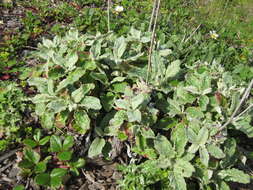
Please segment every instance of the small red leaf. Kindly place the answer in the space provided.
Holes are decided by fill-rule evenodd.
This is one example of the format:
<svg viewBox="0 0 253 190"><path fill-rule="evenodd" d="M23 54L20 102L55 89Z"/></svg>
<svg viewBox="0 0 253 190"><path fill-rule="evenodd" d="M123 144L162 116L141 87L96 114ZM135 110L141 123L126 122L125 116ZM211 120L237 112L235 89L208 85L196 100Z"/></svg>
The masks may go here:
<svg viewBox="0 0 253 190"><path fill-rule="evenodd" d="M0 79L2 80L6 80L10 79L11 76L9 74L5 74L1 76Z"/></svg>

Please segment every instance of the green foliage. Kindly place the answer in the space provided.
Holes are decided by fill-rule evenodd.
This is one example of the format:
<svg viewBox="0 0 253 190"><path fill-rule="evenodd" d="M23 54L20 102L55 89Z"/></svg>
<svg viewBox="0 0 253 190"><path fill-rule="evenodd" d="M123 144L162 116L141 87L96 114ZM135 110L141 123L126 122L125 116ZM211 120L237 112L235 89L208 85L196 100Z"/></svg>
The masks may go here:
<svg viewBox="0 0 253 190"><path fill-rule="evenodd" d="M28 81L29 85L37 87L39 93L31 99L36 105L36 112L40 117L43 126L50 129L54 127L64 126L68 124L72 125L75 130L80 133L84 133L90 129L91 115L102 108L99 97L100 97L98 89L94 88L100 83L105 88L111 87L108 81L109 76L106 75L106 71L112 72L107 65L100 60L108 59L110 67L114 69L122 69L122 61L127 62L137 60L142 54L140 52L143 39L133 39L134 33L139 31L132 29L128 38L122 37L118 38L112 34L92 36L79 36L78 32L72 30L68 32L66 36L62 38L58 36L52 40L43 40L43 43L39 45L39 51L34 55L47 61L43 66L39 67L36 76L32 76ZM126 47L127 43L136 40L140 47L136 48L132 47L126 52ZM124 78L117 76L112 83L124 81ZM90 47L89 56L83 55L87 46ZM102 49L101 45L102 43L108 47ZM71 123L70 116L76 119ZM110 44L112 47L113 52L110 52ZM139 105L133 105L134 108ZM111 42L116 38L114 43Z"/></svg>
<svg viewBox="0 0 253 190"><path fill-rule="evenodd" d="M252 13L252 1L246 0L230 1L219 1L215 0L211 2L205 2L202 0L198 3L199 8L199 12L202 16L200 21L206 23L211 27L217 27L217 28L222 26L222 30L225 30L224 37L229 37L233 36L235 38L234 41L243 41L243 43L252 46L252 37L251 30L248 26L253 24ZM236 33L240 35L240 37L236 37Z"/></svg>
<svg viewBox="0 0 253 190"><path fill-rule="evenodd" d="M123 172L126 172L123 179L120 184L123 189L149 189L153 189L158 186L165 189L188 189L187 181L192 177L200 180L199 185L199 189L214 188L218 189L229 188L226 181L234 181L242 183L249 183L250 176L237 169L227 169L229 162L230 167L236 165L236 151L228 148L233 148L229 145L232 142L229 136L219 136L226 131L219 131L219 129L230 116L234 107L234 103L239 101L240 96L237 96L237 100L230 98L243 92L244 87L234 86L233 76L228 72L223 72L224 68L214 61L212 64L202 63L185 69L184 77L180 78L175 86L171 86L169 95L164 94L165 99L170 107L167 113L158 116L159 118L168 116L177 118L178 124L174 124L171 130L171 135L167 137L159 134L163 131L158 131L158 135L143 133L140 128L155 130L156 122L146 126L145 121L139 121L138 128L134 130L136 135L133 151L149 159L140 165L128 166L121 168ZM250 137L251 131L249 128L252 117L246 115L242 116L244 123L237 127L237 122L233 122L230 128L240 130ZM150 182L149 176L151 172L155 176L159 176L163 173L167 174L158 180L155 178ZM119 108L124 109L131 104L127 104L120 101ZM152 163L156 163L157 172L152 166ZM136 179L145 179L143 183ZM137 167L137 171L129 169ZM153 90L152 94L157 92L152 87ZM150 170L144 170L150 166ZM131 123L130 119L126 120ZM171 85L168 81L167 85ZM217 92L220 93L218 97Z"/></svg>
<svg viewBox="0 0 253 190"><path fill-rule="evenodd" d="M105 145L105 141L104 139L96 138L92 143L89 149L88 155L89 157L93 157L98 155L102 153L103 148Z"/></svg>
<svg viewBox="0 0 253 190"><path fill-rule="evenodd" d="M75 174L75 175L79 175L78 168L82 167L85 163L84 159L76 159L73 155L73 151L71 150L74 144L74 138L71 136L58 136L54 135L50 136L46 136L42 138L42 134L40 130L37 131L33 138L35 140L27 139L24 140L24 144L28 146L23 151L24 156L22 160L19 164L23 171L26 176L34 177L35 182L39 185L51 187L51 188L55 189L61 186L64 178L67 174L71 172Z"/></svg>
<svg viewBox="0 0 253 190"><path fill-rule="evenodd" d="M220 130L233 113L248 83L252 79L253 73L250 63L252 54L249 47L241 48L237 47L241 40L234 39L234 31L228 32L229 28L220 27L217 39L210 36L210 32L221 26L222 21L210 22L220 17L220 13L206 21L196 18L196 13L210 14L200 7L196 8L203 1L162 1L154 48L151 58L151 66L149 72L147 64L149 57L148 52L151 33L147 32L152 5L149 1L131 1L125 0L111 2L110 15L110 27L113 32L107 32L107 16L106 1L90 0L86 1L76 0L72 2L58 1L53 4L48 0L42 1L34 0L18 2L27 7L36 5L36 9L27 10L22 22L24 27L16 35L5 37L4 46L0 48L1 75L7 73L22 71L21 80L28 79L28 89L35 93L27 98L14 83L0 82L0 136L5 138L0 140L0 150L4 150L12 142L22 142L25 146L22 160L19 164L25 177L33 178L37 184L54 190L62 186L69 174L78 175L79 170L85 163L84 159L76 157L74 136L91 135L91 143L88 147L87 156L91 159L101 155L110 160L111 138L117 138L130 144L127 150L131 165L118 166L123 175L119 183L120 189L151 189L181 190L192 189L224 190L229 189L229 181L248 184L251 176L241 167L241 156L252 160L252 156L241 151L239 141L233 137L244 133L249 139L253 137L251 109L237 115L225 129ZM31 57L39 63L32 67L17 69L23 62L16 61L17 52L30 41L45 34L45 30L49 36L59 34L51 39L43 38L36 51L32 52ZM38 125L27 128L24 116L32 102L35 106L35 113L31 115L36 121ZM239 111L252 107L252 93ZM117 4L124 6L124 11L120 13L113 11ZM227 1L229 10L233 9L234 2ZM21 81L22 86L26 87L26 81ZM21 185L14 189L24 189ZM220 1L223 8L224 1ZM65 33L68 28L72 28Z"/></svg>
<svg viewBox="0 0 253 190"><path fill-rule="evenodd" d="M0 151L5 150L8 146L9 145L13 143L20 142L20 140L24 134L22 133L26 133L26 128L28 128L28 126L29 122L25 116L25 114L28 114L31 110L31 105L27 106L26 103L27 101L25 96L22 90L18 87L16 83L12 82L0 82L0 138L1 136L0 145Z"/></svg>
<svg viewBox="0 0 253 190"><path fill-rule="evenodd" d="M19 186L15 186L13 190L24 190L26 188L22 185L17 185Z"/></svg>
<svg viewBox="0 0 253 190"><path fill-rule="evenodd" d="M53 40L44 39L33 55L45 62L36 68L36 74L28 80L29 85L37 87L38 93L31 99L36 106L36 111L44 128L54 131L58 128L62 128L82 134L95 130L97 136L89 147L88 155L90 158L100 155L106 156L108 151L104 150L107 140L106 136L115 136L123 141L133 137L132 151L141 156L147 158L142 164L121 168L125 175L120 183L123 189L136 186L140 189L150 188L158 184L163 188L172 189L187 189L190 184L191 178L198 180L198 185L201 189L227 186L226 181L236 181L236 172L242 174L238 182L249 183L249 175L240 170L229 170L228 165L235 168L236 160L232 163L231 162L237 151L228 152L229 137L225 135L228 131L219 129L232 114L247 83L246 82L236 83L236 75L230 72L225 72L225 68L215 61L209 62L199 62L194 65L181 65L181 61L171 59L173 52L166 43L157 45L157 49L151 56L151 69L147 76L147 68L138 62L147 56L142 50L149 40L145 36L149 36L149 33L144 33L132 28L126 36L117 37L114 33L90 35L80 35L76 30L71 30L63 37L56 36ZM54 170L45 174L46 162L42 160L40 155L29 149L25 149L25 162L29 163L30 168L37 164L33 171L40 173L35 176L35 181L41 185L57 186L62 183L52 178ZM73 139L69 136L63 141L57 135L51 135L50 140L50 152L54 153L59 161L68 163L72 157L70 149L73 145ZM252 136L251 123L251 117L246 113L236 119L228 128L235 130L240 130L250 137ZM47 143L50 139L41 140L38 133L33 139L24 141L31 148ZM128 172L139 170L136 174L142 181L135 179ZM161 121L165 121L170 127L162 128ZM101 122L95 126L91 125L101 117ZM153 172L152 164L156 164L157 170ZM163 136L163 130L171 132ZM148 83L142 82L149 76ZM246 104L252 102L251 98ZM233 176L231 171L236 171Z"/></svg>

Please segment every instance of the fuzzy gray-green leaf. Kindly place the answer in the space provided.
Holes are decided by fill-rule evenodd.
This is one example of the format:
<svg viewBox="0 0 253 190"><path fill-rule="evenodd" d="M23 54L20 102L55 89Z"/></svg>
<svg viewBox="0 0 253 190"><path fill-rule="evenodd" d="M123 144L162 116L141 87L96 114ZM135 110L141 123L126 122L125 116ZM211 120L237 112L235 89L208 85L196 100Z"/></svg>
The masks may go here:
<svg viewBox="0 0 253 190"><path fill-rule="evenodd" d="M177 159L177 160L174 166L173 165L174 169L174 173L177 173L183 176L183 177L187 177L187 178L191 177L193 173L195 170L192 164L189 162L182 159Z"/></svg>
<svg viewBox="0 0 253 190"><path fill-rule="evenodd" d="M66 110L67 106L67 104L64 100L60 99L56 99L58 100L50 101L52 102L48 103L47 107L52 111L55 113L58 113L62 111Z"/></svg>
<svg viewBox="0 0 253 190"><path fill-rule="evenodd" d="M207 141L209 137L209 132L207 128L206 127L202 127L199 132L197 138L197 143L200 145L204 145Z"/></svg>
<svg viewBox="0 0 253 190"><path fill-rule="evenodd" d="M124 53L126 49L127 44L125 39L122 35L121 37L116 39L114 43L113 52L114 55L116 59L120 59Z"/></svg>
<svg viewBox="0 0 253 190"><path fill-rule="evenodd" d="M210 154L214 157L218 159L221 159L225 157L225 155L221 149L216 145L212 144L211 144L207 146L207 149Z"/></svg>
<svg viewBox="0 0 253 190"><path fill-rule="evenodd" d="M200 157L201 162L207 167L208 166L209 158L209 154L205 146L201 146L199 149Z"/></svg>
<svg viewBox="0 0 253 190"><path fill-rule="evenodd" d="M72 92L72 94L71 95L75 103L79 103L81 101L85 94L83 92L84 90L82 85L81 87Z"/></svg>
<svg viewBox="0 0 253 190"><path fill-rule="evenodd" d="M133 97L131 100L131 104L133 109L135 109L140 105L143 103L144 99L144 95L142 94L138 94L138 95Z"/></svg>
<svg viewBox="0 0 253 190"><path fill-rule="evenodd" d="M41 93L47 93L48 91L47 79L45 78L37 77L33 77L35 78L30 78L28 81L29 85L32 86L36 86L36 87L39 91Z"/></svg>
<svg viewBox="0 0 253 190"><path fill-rule="evenodd" d="M246 184L250 182L250 176L247 174L246 174L242 171L235 168L231 168L233 169L228 169L220 171L217 175L226 181L230 181Z"/></svg>
<svg viewBox="0 0 253 190"><path fill-rule="evenodd" d="M174 151L172 146L168 139L166 137L159 134L154 140L154 146L155 148L159 154L165 156L169 158L173 158L175 155L175 151Z"/></svg>
<svg viewBox="0 0 253 190"><path fill-rule="evenodd" d="M91 96L85 96L81 102L80 101L80 105L85 107L87 109L100 110L102 107L100 103L100 101L97 97Z"/></svg>
<svg viewBox="0 0 253 190"><path fill-rule="evenodd" d="M92 158L93 157L98 155L102 153L102 150L105 144L105 140L102 138L97 137L92 143L89 149L88 153L88 157Z"/></svg>
<svg viewBox="0 0 253 190"><path fill-rule="evenodd" d="M191 119L193 118L200 119L204 117L204 115L200 108L196 107L189 107L186 109L187 117L187 118Z"/></svg>
<svg viewBox="0 0 253 190"><path fill-rule="evenodd" d="M180 69L180 64L181 64L180 60L176 60L174 61L168 66L166 70L165 77L166 79L169 78L173 77L179 73Z"/></svg>
<svg viewBox="0 0 253 190"><path fill-rule="evenodd" d="M176 126L172 133L172 135L171 139L174 144L176 151L178 156L180 156L184 153L186 144L187 144L188 139L187 138L185 126L182 124L180 124Z"/></svg>
<svg viewBox="0 0 253 190"><path fill-rule="evenodd" d="M74 119L75 119L74 121L73 128L78 132L82 134L85 134L90 128L90 119L88 115L85 111L76 111L74 114Z"/></svg>
<svg viewBox="0 0 253 190"><path fill-rule="evenodd" d="M68 75L66 79L62 80L57 87L56 93L57 92L58 92L69 85L70 85L77 81L84 75L86 71L82 68L79 68L75 70Z"/></svg>
<svg viewBox="0 0 253 190"><path fill-rule="evenodd" d="M131 111L133 110L127 111L128 120L129 122L133 122L138 121L136 122L141 122L142 117L141 114L140 110L136 109L138 110L135 110Z"/></svg>
<svg viewBox="0 0 253 190"><path fill-rule="evenodd" d="M173 173L171 177L171 184L173 188L173 190L175 189L176 190L187 190L186 182L185 182L184 178L181 174L177 173Z"/></svg>

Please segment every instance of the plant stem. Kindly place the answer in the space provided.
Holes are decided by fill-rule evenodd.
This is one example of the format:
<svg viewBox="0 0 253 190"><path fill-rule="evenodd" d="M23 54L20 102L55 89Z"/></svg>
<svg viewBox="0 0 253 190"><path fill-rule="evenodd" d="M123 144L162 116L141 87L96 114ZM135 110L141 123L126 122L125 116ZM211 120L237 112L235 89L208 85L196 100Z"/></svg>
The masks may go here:
<svg viewBox="0 0 253 190"><path fill-rule="evenodd" d="M250 91L253 86L253 79L252 79L248 86L248 87L245 91L241 99L241 100L238 105L229 119L224 125L220 127L219 131L221 131L227 127L234 119L236 114L239 110L243 103L248 97L250 93ZM243 112L239 114L239 115L243 115L241 114L246 111L243 111Z"/></svg>
<svg viewBox="0 0 253 190"><path fill-rule="evenodd" d="M151 32L151 30L153 22L155 12L156 6L156 0L154 0L154 6L153 7L151 16L149 26L148 31Z"/></svg>
<svg viewBox="0 0 253 190"><path fill-rule="evenodd" d="M196 33L199 28L200 28L201 24L200 23L197 27L188 38L184 41L185 43L192 38L192 36Z"/></svg>
<svg viewBox="0 0 253 190"><path fill-rule="evenodd" d="M107 20L108 28L108 32L110 32L110 1L112 0L107 0Z"/></svg>
<svg viewBox="0 0 253 190"><path fill-rule="evenodd" d="M155 16L154 21L153 29L151 39L149 51L148 66L147 70L147 74L146 83L148 84L150 70L151 68L151 61L153 49L155 37L155 34L157 22L158 15L160 7L160 0L155 0L154 3L154 7L156 7L156 10L154 15L152 16Z"/></svg>
<svg viewBox="0 0 253 190"><path fill-rule="evenodd" d="M253 108L253 104L250 105L243 111L234 118L233 121L237 121L240 117L252 108Z"/></svg>

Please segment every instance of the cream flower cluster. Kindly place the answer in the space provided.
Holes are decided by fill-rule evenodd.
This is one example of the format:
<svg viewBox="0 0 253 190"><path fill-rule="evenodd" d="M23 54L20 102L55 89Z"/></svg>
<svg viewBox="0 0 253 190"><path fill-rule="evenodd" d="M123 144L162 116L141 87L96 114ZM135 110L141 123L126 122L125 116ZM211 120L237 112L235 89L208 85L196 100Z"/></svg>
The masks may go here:
<svg viewBox="0 0 253 190"><path fill-rule="evenodd" d="M212 39L216 39L220 36L215 32L217 31L212 30L214 31L210 31L210 36Z"/></svg>
<svg viewBox="0 0 253 190"><path fill-rule="evenodd" d="M114 10L115 10L115 12L119 13L124 11L124 7L122 6L116 6Z"/></svg>

